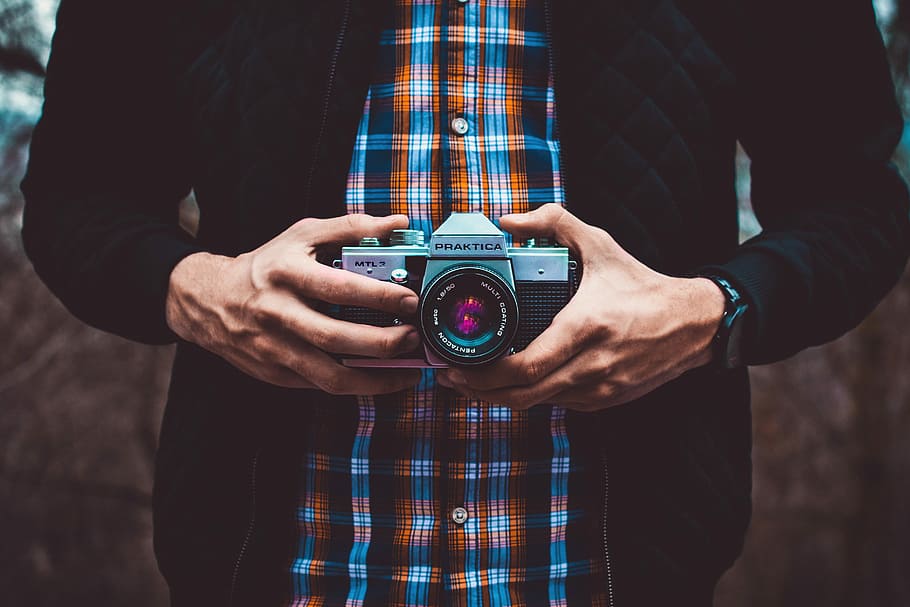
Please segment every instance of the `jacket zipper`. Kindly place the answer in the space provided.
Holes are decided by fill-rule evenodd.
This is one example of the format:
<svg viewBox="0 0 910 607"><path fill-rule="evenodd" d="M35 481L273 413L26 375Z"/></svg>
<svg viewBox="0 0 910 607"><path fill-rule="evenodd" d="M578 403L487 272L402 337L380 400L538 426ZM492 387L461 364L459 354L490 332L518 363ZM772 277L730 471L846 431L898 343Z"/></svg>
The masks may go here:
<svg viewBox="0 0 910 607"><path fill-rule="evenodd" d="M603 502L602 535L602 542L604 564L607 581L608 607L615 607L615 602L612 569L608 541L608 525L609 477L606 452L602 453L602 464L604 491ZM555 92L558 82L558 59L554 41L551 4L552 0L544 0L544 14L548 47L548 68L553 79ZM567 195L568 189L566 153L564 142L560 139L559 124L559 109L557 104L554 113L554 135L560 145L561 159L561 177L564 191ZM568 198L565 205L568 206Z"/></svg>
<svg viewBox="0 0 910 607"><path fill-rule="evenodd" d="M256 525L256 492L257 472L259 456L259 451L252 458L249 484L250 494L250 513L246 532L234 564L228 605L233 607L235 593L239 576L241 564L247 551L253 535Z"/></svg>
<svg viewBox="0 0 910 607"><path fill-rule="evenodd" d="M614 587L611 562L608 541L608 520L609 498L609 474L605 449L602 454L602 464L604 493L603 498L602 533L604 563L607 583L608 603L608 607L615 607Z"/></svg>
<svg viewBox="0 0 910 607"><path fill-rule="evenodd" d="M336 77L337 65L349 25L351 13L351 0L345 0L342 21L336 39L329 66L329 70L323 102L321 122L315 142L312 161L305 188L305 203L309 205L312 193L312 188L319 160L321 144L325 134L328 120L328 115Z"/></svg>
<svg viewBox="0 0 910 607"><path fill-rule="evenodd" d="M614 585L608 538L609 472L608 472L606 451L602 452L603 484L604 488L602 522L602 543L608 603L608 607L615 607ZM558 74L557 70L558 60L554 40L551 4L551 0L544 0L544 14L548 47L548 67L554 83L554 93L557 86ZM554 136L560 145L561 159L561 177L564 193L568 193L568 187L566 153L564 142L560 139L559 122L559 109L557 104L554 113ZM568 198L565 205L568 206Z"/></svg>

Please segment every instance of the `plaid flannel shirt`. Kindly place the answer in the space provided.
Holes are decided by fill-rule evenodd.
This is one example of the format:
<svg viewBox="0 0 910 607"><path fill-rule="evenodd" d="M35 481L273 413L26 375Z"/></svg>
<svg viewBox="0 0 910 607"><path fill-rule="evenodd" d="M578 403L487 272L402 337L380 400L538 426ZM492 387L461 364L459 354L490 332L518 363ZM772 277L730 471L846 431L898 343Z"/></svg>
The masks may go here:
<svg viewBox="0 0 910 607"><path fill-rule="evenodd" d="M413 392L390 397L360 398L356 412L315 407L312 424L305 430L308 452L301 470L297 552L291 565L292 605L527 606L599 605L604 603L599 561L585 526L589 516L579 504L581 462L573 454L566 428L566 409L543 405L524 412L458 397L436 384L429 369ZM453 211L481 211L495 221L503 214L522 212L546 202L564 202L555 125L554 92L542 0L398 0L381 37L376 67L357 136L348 180L347 205L351 213L407 213L412 226L429 234Z"/></svg>

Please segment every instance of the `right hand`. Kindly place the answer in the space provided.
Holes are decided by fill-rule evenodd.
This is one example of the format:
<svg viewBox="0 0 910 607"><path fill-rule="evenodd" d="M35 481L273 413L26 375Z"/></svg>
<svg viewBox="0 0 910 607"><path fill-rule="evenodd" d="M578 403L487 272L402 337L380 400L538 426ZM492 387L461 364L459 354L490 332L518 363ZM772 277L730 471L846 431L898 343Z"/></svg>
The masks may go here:
<svg viewBox="0 0 910 607"><path fill-rule="evenodd" d="M214 353L256 379L291 388L316 388L332 394L370 395L395 392L416 384L421 376L417 370L357 369L344 367L327 353L387 358L415 349L421 340L415 327L407 325L383 328L337 320L318 311L312 302L317 300L335 304L362 306L397 314L413 315L417 309L418 295L404 287L329 267L315 261L318 246L357 242L364 236L384 236L409 224L406 216L373 217L366 215L350 215L329 219L305 218L257 249L234 258L196 252L177 263L170 277L167 305L167 323L177 335Z"/></svg>

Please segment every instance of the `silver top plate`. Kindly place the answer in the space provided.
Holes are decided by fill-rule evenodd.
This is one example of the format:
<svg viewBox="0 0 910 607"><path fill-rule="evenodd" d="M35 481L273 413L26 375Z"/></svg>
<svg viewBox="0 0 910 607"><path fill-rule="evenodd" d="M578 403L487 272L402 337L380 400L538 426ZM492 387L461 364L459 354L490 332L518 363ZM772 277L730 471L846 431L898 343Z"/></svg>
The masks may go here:
<svg viewBox="0 0 910 607"><path fill-rule="evenodd" d="M430 241L430 256L435 257L506 257L506 244L504 235L483 213L452 213L449 217L432 235Z"/></svg>

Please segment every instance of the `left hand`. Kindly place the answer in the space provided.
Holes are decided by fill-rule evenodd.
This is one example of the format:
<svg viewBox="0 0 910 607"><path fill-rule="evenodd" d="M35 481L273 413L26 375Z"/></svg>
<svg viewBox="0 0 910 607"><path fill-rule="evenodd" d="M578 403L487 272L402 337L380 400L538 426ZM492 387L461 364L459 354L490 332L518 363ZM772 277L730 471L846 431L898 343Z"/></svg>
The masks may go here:
<svg viewBox="0 0 910 607"><path fill-rule="evenodd" d="M711 343L724 312L724 296L710 279L670 277L650 269L621 248L606 231L584 223L555 203L525 214L504 215L500 220L501 228L519 238L549 236L570 249L582 264L582 280L576 294L554 319L551 325L522 351L480 368L452 368L439 372L439 382L469 397L524 410L544 401L589 412L632 401L693 368L711 361Z"/></svg>

